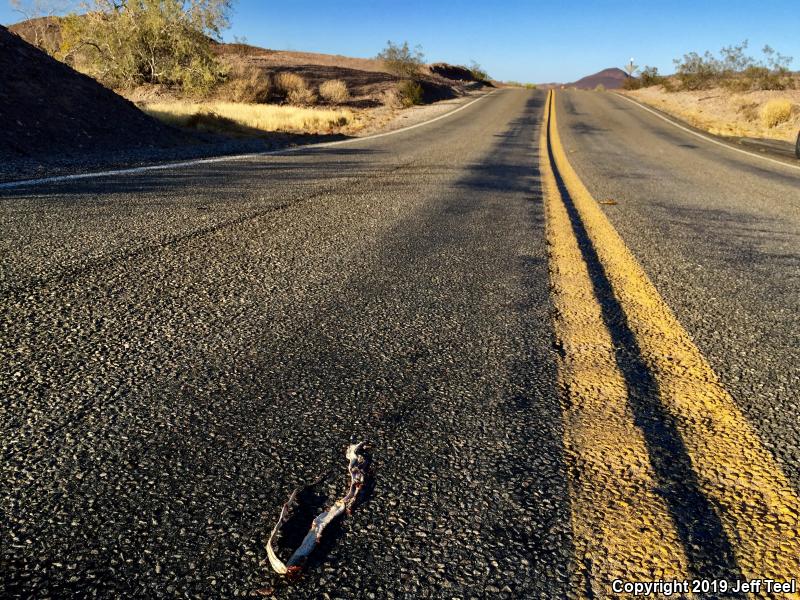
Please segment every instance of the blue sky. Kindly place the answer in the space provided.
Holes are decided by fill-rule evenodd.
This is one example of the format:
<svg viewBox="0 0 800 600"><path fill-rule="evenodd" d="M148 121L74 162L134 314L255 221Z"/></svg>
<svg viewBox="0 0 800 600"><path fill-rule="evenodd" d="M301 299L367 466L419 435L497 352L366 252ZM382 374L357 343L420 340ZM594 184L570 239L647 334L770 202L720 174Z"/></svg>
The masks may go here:
<svg viewBox="0 0 800 600"><path fill-rule="evenodd" d="M672 59L690 51L713 50L748 39L753 54L760 54L760 48L767 43L782 53L795 57L792 68L800 70L800 8L797 0L719 0L629 1L609 0L564 2L512 1L502 2L386 0L295 0L272 2L265 0L238 0L225 40L244 35L251 44L278 49L292 49L366 57L374 56L389 39L422 45L427 60L466 63L476 59L496 78L535 82L570 81L610 66L621 66L632 56L638 64L657 66L662 73L672 71ZM20 20L5 0L0 0L0 23L7 24Z"/></svg>

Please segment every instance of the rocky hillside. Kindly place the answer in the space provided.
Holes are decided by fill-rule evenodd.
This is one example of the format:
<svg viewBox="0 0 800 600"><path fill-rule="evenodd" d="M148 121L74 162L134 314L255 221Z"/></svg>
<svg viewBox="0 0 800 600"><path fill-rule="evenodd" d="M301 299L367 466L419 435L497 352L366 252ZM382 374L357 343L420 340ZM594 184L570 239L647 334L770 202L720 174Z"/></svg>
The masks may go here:
<svg viewBox="0 0 800 600"><path fill-rule="evenodd" d="M0 25L0 121L4 125L0 129L0 160L47 155L76 155L108 149L163 147L182 142L184 135L162 124L141 112L136 106L94 80L53 59Z"/></svg>

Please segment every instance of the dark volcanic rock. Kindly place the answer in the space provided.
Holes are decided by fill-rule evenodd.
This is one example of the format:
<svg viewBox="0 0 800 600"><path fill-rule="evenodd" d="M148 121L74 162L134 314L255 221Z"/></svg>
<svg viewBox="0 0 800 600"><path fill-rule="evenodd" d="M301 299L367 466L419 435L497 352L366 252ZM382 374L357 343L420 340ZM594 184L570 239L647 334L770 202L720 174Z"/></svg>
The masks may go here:
<svg viewBox="0 0 800 600"><path fill-rule="evenodd" d="M445 63L435 63L430 65L430 71L435 74L450 80L463 81L475 81L475 78L472 73L467 67L452 65Z"/></svg>
<svg viewBox="0 0 800 600"><path fill-rule="evenodd" d="M76 155L94 151L175 146L185 141L185 135L153 119L141 111L132 103L87 76L52 58L0 25L0 120L3 124L0 134L0 159L4 160L53 154Z"/></svg>

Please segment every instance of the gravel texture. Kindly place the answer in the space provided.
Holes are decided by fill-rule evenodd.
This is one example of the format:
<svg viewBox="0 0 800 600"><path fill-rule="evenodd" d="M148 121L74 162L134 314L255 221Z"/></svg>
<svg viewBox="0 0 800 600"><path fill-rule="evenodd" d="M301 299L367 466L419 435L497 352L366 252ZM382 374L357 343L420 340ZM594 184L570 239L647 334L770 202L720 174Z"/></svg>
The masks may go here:
<svg viewBox="0 0 800 600"><path fill-rule="evenodd" d="M3 254L0 377L3 398L1 495L5 526L0 551L0 595L7 597L233 597L262 592L281 597L562 597L567 595L568 563L572 555L541 204L535 166L543 94L504 90L447 119L394 136L279 156L6 191L0 209ZM324 548L301 581L289 588L264 565L266 537L291 489L332 470L327 496L340 495L346 483L344 453L347 443L366 438L374 445L375 487Z"/></svg>

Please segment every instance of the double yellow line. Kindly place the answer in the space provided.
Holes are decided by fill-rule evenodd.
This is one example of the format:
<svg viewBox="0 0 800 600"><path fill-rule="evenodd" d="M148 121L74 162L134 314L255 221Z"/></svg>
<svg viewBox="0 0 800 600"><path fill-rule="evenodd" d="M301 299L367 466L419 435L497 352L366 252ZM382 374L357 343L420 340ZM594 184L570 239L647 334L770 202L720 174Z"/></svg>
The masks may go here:
<svg viewBox="0 0 800 600"><path fill-rule="evenodd" d="M540 169L544 191L551 280L556 311L555 330L562 352L558 371L563 394L565 452L568 462L575 552L574 585L584 596L613 597L613 581L689 580L696 578L759 579L787 580L800 577L800 501L779 466L758 437L571 166L559 139L554 92L548 94L540 140ZM795 594L775 593L772 597L799 597Z"/></svg>

